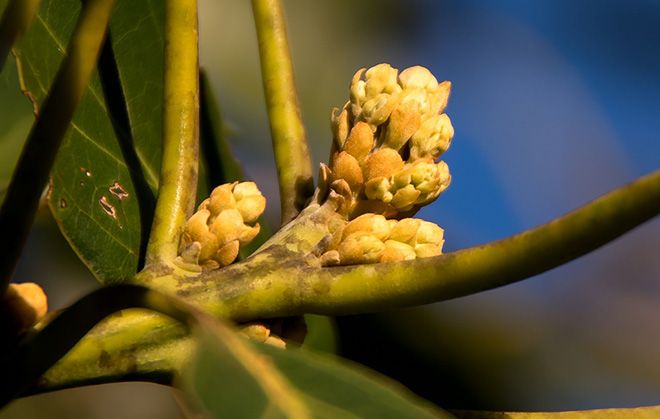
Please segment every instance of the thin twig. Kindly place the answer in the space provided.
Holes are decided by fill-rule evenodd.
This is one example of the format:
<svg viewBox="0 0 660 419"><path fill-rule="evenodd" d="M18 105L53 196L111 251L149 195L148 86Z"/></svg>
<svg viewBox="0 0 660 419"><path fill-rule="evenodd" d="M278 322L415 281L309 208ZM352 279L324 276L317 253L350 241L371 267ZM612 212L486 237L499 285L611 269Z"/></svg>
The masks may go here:
<svg viewBox="0 0 660 419"><path fill-rule="evenodd" d="M114 0L91 0L85 3L68 47L68 52L56 76L49 94L41 108L41 115L32 128L15 170L0 212L0 232L4 238L0 242L0 294L4 293L9 282L35 216L40 197L44 189L57 152L78 104L82 97L96 63L99 51L104 39Z"/></svg>
<svg viewBox="0 0 660 419"><path fill-rule="evenodd" d="M253 0L252 4L258 39L263 82L269 118L275 161L277 167L281 204L281 220L283 224L294 218L303 208L313 191L312 166L300 112L293 74L293 67L288 44L285 18L280 0Z"/></svg>
<svg viewBox="0 0 660 419"><path fill-rule="evenodd" d="M169 262L177 256L179 238L186 222L194 207L197 183L199 146L199 90L198 57L198 21L196 0L168 0L166 4L165 19L165 62L164 85L163 138L163 150L158 195L146 258L146 266L160 262Z"/></svg>

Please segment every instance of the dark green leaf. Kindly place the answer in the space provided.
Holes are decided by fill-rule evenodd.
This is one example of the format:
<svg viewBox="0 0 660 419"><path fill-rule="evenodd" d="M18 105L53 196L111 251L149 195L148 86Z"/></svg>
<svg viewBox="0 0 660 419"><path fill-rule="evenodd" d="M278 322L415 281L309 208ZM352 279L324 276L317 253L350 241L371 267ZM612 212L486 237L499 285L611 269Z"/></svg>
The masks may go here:
<svg viewBox="0 0 660 419"><path fill-rule="evenodd" d="M344 362L337 358L317 355L303 350L282 350L266 345L250 344L221 325L204 326L198 348L184 377L184 387L200 407L208 411L212 417L266 417L297 417L290 412L307 412L303 417L326 418L434 418L451 416L412 394L405 388L360 366Z"/></svg>
<svg viewBox="0 0 660 419"><path fill-rule="evenodd" d="M60 150L51 175L50 206L63 234L81 258L102 283L118 282L133 275L138 268L151 221L155 191L157 187L161 141L161 126L163 34L163 2L118 0L113 14L109 39L101 55L98 74L94 75ZM80 8L80 0L44 0L32 28L17 49L27 87L38 103L43 101L63 56Z"/></svg>

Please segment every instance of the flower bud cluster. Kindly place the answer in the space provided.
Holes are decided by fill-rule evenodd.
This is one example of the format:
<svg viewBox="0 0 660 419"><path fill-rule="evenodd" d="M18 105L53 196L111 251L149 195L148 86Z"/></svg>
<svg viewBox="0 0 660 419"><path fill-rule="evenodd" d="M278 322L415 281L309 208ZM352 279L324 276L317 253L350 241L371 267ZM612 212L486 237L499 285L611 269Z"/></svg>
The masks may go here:
<svg viewBox="0 0 660 419"><path fill-rule="evenodd" d="M347 223L344 227L337 230L334 234L328 250L320 257L323 265L345 265L366 263L393 262L440 255L444 241L443 236L444 232L442 228L433 223L413 218L406 218L399 220L387 220L383 215L367 213L362 215Z"/></svg>
<svg viewBox="0 0 660 419"><path fill-rule="evenodd" d="M207 269L213 269L231 264L237 258L240 247L247 244L256 237L260 230L260 226L256 221L265 209L266 201L254 182L235 182L218 186L212 192L210 196L200 204L197 210L186 223L179 250L180 255L185 263L198 264Z"/></svg>
<svg viewBox="0 0 660 419"><path fill-rule="evenodd" d="M367 70L361 69L354 75L350 89L350 99L340 112L337 108L333 111L332 124L334 140L329 179L330 187L345 199L341 211L351 218L362 213L371 212L393 217L401 213L408 214L433 201L448 187L450 180L449 170L445 163L435 161L448 148L454 133L449 117L443 112L447 104L451 86L449 82L438 83L436 79L426 68L418 66L407 68L400 73L388 64L379 64Z"/></svg>

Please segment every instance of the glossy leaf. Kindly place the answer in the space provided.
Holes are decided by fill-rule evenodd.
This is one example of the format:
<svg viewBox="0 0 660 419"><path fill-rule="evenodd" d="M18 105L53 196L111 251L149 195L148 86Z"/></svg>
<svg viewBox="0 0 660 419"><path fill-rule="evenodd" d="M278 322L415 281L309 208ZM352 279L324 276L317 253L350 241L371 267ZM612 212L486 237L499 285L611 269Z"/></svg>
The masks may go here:
<svg viewBox="0 0 660 419"><path fill-rule="evenodd" d="M157 187L161 141L162 67L162 34L163 2L119 0L116 4L109 36L99 62L99 72L94 75L58 154L57 160L51 174L50 207L64 235L80 257L102 283L120 282L137 272L151 219L155 191ZM80 9L80 0L44 0L30 32L16 48L26 86L37 104L43 101L64 54L67 43Z"/></svg>
<svg viewBox="0 0 660 419"><path fill-rule="evenodd" d="M417 397L401 386L358 365L343 362L337 358L317 355L303 350L283 350L266 345L252 344L214 322L213 328L205 327L196 353L184 376L184 386L198 406L207 411L212 417L280 417L349 418L435 418L452 416Z"/></svg>

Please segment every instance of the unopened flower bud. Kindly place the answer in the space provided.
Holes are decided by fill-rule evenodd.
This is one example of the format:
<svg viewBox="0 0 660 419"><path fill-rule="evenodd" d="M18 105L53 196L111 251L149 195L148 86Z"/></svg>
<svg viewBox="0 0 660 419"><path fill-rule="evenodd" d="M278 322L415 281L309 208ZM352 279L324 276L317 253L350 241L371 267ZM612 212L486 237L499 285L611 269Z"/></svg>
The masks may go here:
<svg viewBox="0 0 660 419"><path fill-rule="evenodd" d="M265 199L254 182L235 182L218 186L213 191L210 197L201 203L197 212L193 214L186 223L182 237L179 251L181 266L194 265L202 265L206 270L228 265L236 259L240 246L245 245L255 238L260 230L259 224L254 224L265 208Z"/></svg>
<svg viewBox="0 0 660 419"><path fill-rule="evenodd" d="M383 141L383 145L398 151L402 148L419 128L421 123L421 117L417 107L402 103L394 110L390 116L389 122L383 131L384 135Z"/></svg>
<svg viewBox="0 0 660 419"><path fill-rule="evenodd" d="M0 303L3 313L2 323L4 328L10 329L12 333L20 333L33 326L41 320L46 315L48 308L47 297L42 288L36 283L29 282L20 284L14 283L10 284L1 299Z"/></svg>
<svg viewBox="0 0 660 419"><path fill-rule="evenodd" d="M437 80L427 68L420 66L413 66L402 71L399 75L399 80L403 89L412 88L433 89L438 86Z"/></svg>
<svg viewBox="0 0 660 419"><path fill-rule="evenodd" d="M418 66L410 67L400 73L388 64L379 64L367 70L359 69L352 78L350 89L350 99L341 112L336 108L331 115L334 141L328 181L324 183L343 198L339 213L349 219L372 209L383 215L393 217L412 214L422 206L432 202L449 184L450 178L446 163L434 161L449 147L454 131L448 116L442 113L447 103L451 87L449 82L439 83L428 69Z"/></svg>
<svg viewBox="0 0 660 419"><path fill-rule="evenodd" d="M214 188L208 200L208 204L206 207L211 213L216 214L220 212L225 209L234 208L236 204L236 200L234 196L232 191L236 184L237 183L227 183Z"/></svg>
<svg viewBox="0 0 660 419"><path fill-rule="evenodd" d="M374 147L374 135L369 125L364 122L357 122L351 130L345 143L343 149L345 151L357 159L358 162L362 163Z"/></svg>
<svg viewBox="0 0 660 419"><path fill-rule="evenodd" d="M415 239L417 244L432 244L439 245L443 243L444 230L437 225L431 222L420 220L421 222L417 230L417 234Z"/></svg>
<svg viewBox="0 0 660 419"><path fill-rule="evenodd" d="M364 263L373 263L378 262L379 258L385 247L384 243L376 237L369 235L353 235L348 237L340 243L338 251L342 265L346 265Z"/></svg>
<svg viewBox="0 0 660 419"><path fill-rule="evenodd" d="M351 190L357 192L362 187L363 181L363 174L357 159L345 151L341 151L334 160L332 170L336 178L345 180Z"/></svg>
<svg viewBox="0 0 660 419"><path fill-rule="evenodd" d="M415 240L419 226L422 221L418 219L412 218L406 218L395 222L392 226L390 235L390 239L395 240L399 242L411 244L415 244Z"/></svg>
<svg viewBox="0 0 660 419"><path fill-rule="evenodd" d="M393 240L388 240L384 242L385 247L382 253L380 258L380 262L394 262L406 260L411 260L416 258L417 256L413 247L405 243Z"/></svg>
<svg viewBox="0 0 660 419"><path fill-rule="evenodd" d="M382 241L388 237L390 233L390 226L384 216L377 214L364 214L347 223L343 230L343 237L346 238L353 235L368 234Z"/></svg>
<svg viewBox="0 0 660 419"><path fill-rule="evenodd" d="M454 131L449 118L445 113L439 115L435 115L423 122L419 130L412 135L411 140L410 156L412 160L424 158L436 159L447 150L454 134Z"/></svg>
<svg viewBox="0 0 660 419"><path fill-rule="evenodd" d="M400 88L397 81L398 70L392 68L389 64L383 63L372 67L366 71L366 75L365 90L367 97L374 96L381 93L394 93L400 91Z"/></svg>
<svg viewBox="0 0 660 419"><path fill-rule="evenodd" d="M338 148L342 148L349 134L349 118L348 111L345 106L344 109L338 114L339 109L334 108L331 115L331 125L334 139L335 143Z"/></svg>
<svg viewBox="0 0 660 419"><path fill-rule="evenodd" d="M241 182L234 187L233 194L236 200L236 207L241 214L244 223L255 223L265 209L266 203L266 198L261 193L254 182Z"/></svg>
<svg viewBox="0 0 660 419"><path fill-rule="evenodd" d="M365 179L369 180L378 177L388 177L402 169L404 165L403 161L399 153L395 150L388 148L384 148L372 153L365 162L363 169Z"/></svg>
<svg viewBox="0 0 660 419"><path fill-rule="evenodd" d="M369 180L365 186L365 194L369 199L382 201L383 202L388 203L393 199L393 195L390 191L391 185L387 178L383 177L378 177Z"/></svg>
<svg viewBox="0 0 660 419"><path fill-rule="evenodd" d="M408 211L413 207L421 192L416 189L414 185L409 184L395 192L391 201L390 200L390 204L401 211Z"/></svg>

